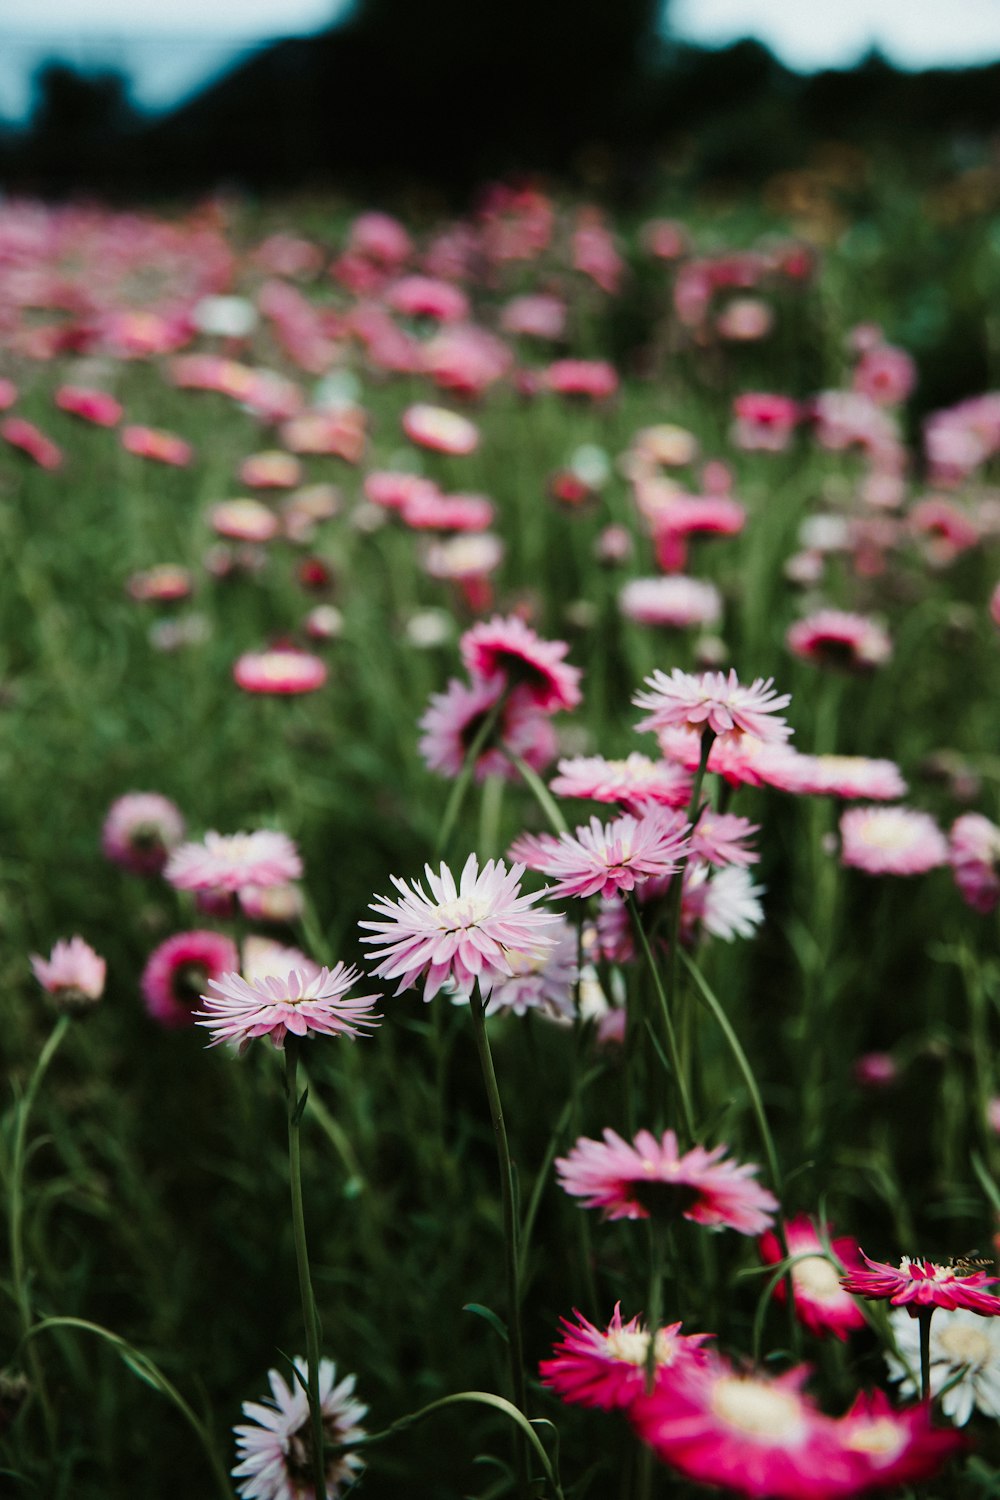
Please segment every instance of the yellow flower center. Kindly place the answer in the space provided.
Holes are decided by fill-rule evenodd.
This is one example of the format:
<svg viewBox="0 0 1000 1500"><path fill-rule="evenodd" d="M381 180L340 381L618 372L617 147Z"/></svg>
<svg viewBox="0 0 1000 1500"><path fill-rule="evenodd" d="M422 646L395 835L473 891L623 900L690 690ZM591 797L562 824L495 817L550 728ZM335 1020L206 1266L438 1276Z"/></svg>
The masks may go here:
<svg viewBox="0 0 1000 1500"><path fill-rule="evenodd" d="M753 1378L724 1377L716 1384L712 1399L713 1410L723 1423L753 1437L778 1441L791 1441L805 1430L801 1405L795 1396Z"/></svg>
<svg viewBox="0 0 1000 1500"><path fill-rule="evenodd" d="M649 1342L649 1332L641 1329L609 1331L606 1337L606 1349L612 1358L637 1366L643 1366L647 1358ZM655 1344L655 1361L658 1366L666 1365L672 1361L676 1348L676 1341L662 1328L657 1334Z"/></svg>
<svg viewBox="0 0 1000 1500"><path fill-rule="evenodd" d="M797 1262L792 1269L793 1280L796 1288L809 1297L822 1301L834 1299L841 1294L840 1280L836 1269L825 1257L818 1255L810 1255Z"/></svg>
<svg viewBox="0 0 1000 1500"><path fill-rule="evenodd" d="M893 1459L906 1441L904 1432L888 1418L883 1418L852 1428L844 1440L845 1446L852 1450Z"/></svg>
<svg viewBox="0 0 1000 1500"><path fill-rule="evenodd" d="M935 1342L946 1354L951 1363L966 1365L978 1369L988 1364L994 1352L991 1341L986 1333L967 1324L953 1324L942 1327L936 1334Z"/></svg>

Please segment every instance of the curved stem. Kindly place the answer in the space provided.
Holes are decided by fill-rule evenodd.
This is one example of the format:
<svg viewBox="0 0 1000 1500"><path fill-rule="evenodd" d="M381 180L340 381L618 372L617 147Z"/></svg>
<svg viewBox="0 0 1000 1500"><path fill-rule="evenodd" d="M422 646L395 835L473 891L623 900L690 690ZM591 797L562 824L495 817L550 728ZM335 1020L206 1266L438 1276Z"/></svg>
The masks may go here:
<svg viewBox="0 0 1000 1500"><path fill-rule="evenodd" d="M568 832L568 827L556 802L538 775L523 759L511 750L505 749L507 757L515 767L540 806L550 824L557 834Z"/></svg>
<svg viewBox="0 0 1000 1500"><path fill-rule="evenodd" d="M307 1097L305 1092L299 1100L297 1090L298 1040L287 1035L285 1045L286 1073L285 1077L292 1221L306 1347L307 1369L306 1387L310 1414L313 1473L316 1500L327 1500L322 1412L319 1391L319 1350L318 1321L310 1274L306 1239L301 1178L300 1121Z"/></svg>
<svg viewBox="0 0 1000 1500"><path fill-rule="evenodd" d="M686 1077L682 1068L669 1003L645 931L634 895L629 893L628 902L635 929L639 937L660 1005L670 1062L679 1096L688 1142L693 1141L695 1134L694 1122Z"/></svg>

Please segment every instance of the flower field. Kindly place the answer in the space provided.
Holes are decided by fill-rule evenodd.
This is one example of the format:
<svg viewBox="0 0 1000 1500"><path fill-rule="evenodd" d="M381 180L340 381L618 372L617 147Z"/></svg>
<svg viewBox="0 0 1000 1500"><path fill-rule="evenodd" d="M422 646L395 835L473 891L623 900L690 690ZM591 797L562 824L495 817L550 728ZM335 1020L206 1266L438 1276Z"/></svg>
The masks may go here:
<svg viewBox="0 0 1000 1500"><path fill-rule="evenodd" d="M920 182L857 161L776 180L760 202L665 191L666 210L627 214L526 186L491 186L462 217L311 200L252 207L222 198L169 214L0 202L0 951L9 1078L0 1115L5 1254L0 1299L0 1467L4 1493L56 1500L221 1496L297 1500L327 1495L638 1500L715 1493L793 1500L885 1493L956 1499L1000 1494L1000 1213L998 667L1000 656L1000 171L986 164Z"/></svg>

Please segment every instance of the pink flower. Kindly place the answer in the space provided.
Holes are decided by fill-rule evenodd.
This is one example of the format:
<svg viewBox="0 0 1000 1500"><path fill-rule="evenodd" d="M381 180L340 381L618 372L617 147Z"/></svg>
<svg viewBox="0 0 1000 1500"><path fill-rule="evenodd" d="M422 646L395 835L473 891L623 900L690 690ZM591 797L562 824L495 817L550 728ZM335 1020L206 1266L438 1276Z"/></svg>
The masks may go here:
<svg viewBox="0 0 1000 1500"><path fill-rule="evenodd" d="M794 1259L791 1271L795 1312L802 1324L812 1333L821 1338L831 1332L840 1340L846 1340L849 1331L865 1326L865 1319L855 1300L842 1288L838 1266L828 1254L812 1221L804 1214L785 1223L785 1236L789 1256ZM829 1241L829 1224L823 1230L836 1260L852 1270L861 1269L860 1252L856 1242L848 1236ZM777 1235L769 1230L760 1240L760 1253L765 1264L775 1265L783 1259L785 1252ZM783 1303L787 1296L787 1282L784 1278L775 1285L773 1296Z"/></svg>
<svg viewBox="0 0 1000 1500"><path fill-rule="evenodd" d="M609 897L620 891L629 893L649 878L669 876L679 869L689 850L689 826L680 812L655 807L638 818L628 813L604 826L595 815L588 825L578 827L574 835L522 835L512 846L511 855L532 869L556 878L553 894L586 897L596 894Z"/></svg>
<svg viewBox="0 0 1000 1500"><path fill-rule="evenodd" d="M451 326L438 333L423 346L423 368L439 388L470 398L478 398L508 373L513 362L513 356L507 345L488 331L473 324Z"/></svg>
<svg viewBox="0 0 1000 1500"><path fill-rule="evenodd" d="M403 415L402 424L405 435L417 445L442 453L459 456L466 455L474 451L479 444L479 430L469 419L446 408L419 403L407 408Z"/></svg>
<svg viewBox="0 0 1000 1500"><path fill-rule="evenodd" d="M580 210L571 245L573 268L590 278L600 289L610 295L616 295L626 266L611 234L601 221L600 211L588 206Z"/></svg>
<svg viewBox="0 0 1000 1500"><path fill-rule="evenodd" d="M891 1053L875 1051L861 1055L854 1062L852 1071L855 1080L861 1087L872 1090L881 1090L892 1087L899 1076L899 1066Z"/></svg>
<svg viewBox="0 0 1000 1500"><path fill-rule="evenodd" d="M770 304L758 297L738 297L729 300L719 313L715 322L716 331L720 338L736 342L751 342L766 337L774 325L774 312Z"/></svg>
<svg viewBox="0 0 1000 1500"><path fill-rule="evenodd" d="M62 410L101 427L112 427L118 423L123 413L123 406L109 393L94 389L63 384L56 390L54 398L55 405Z"/></svg>
<svg viewBox="0 0 1000 1500"><path fill-rule="evenodd" d="M348 248L352 253L362 256L380 266L395 270L405 263L412 253L412 242L405 228L398 220L387 214L375 210L361 213L352 223L348 240Z"/></svg>
<svg viewBox="0 0 1000 1500"><path fill-rule="evenodd" d="M192 462L193 450L190 444L176 434L139 425L130 425L121 430L121 445L127 452L140 457L177 467L186 467Z"/></svg>
<svg viewBox="0 0 1000 1500"><path fill-rule="evenodd" d="M683 809L689 803L692 783L690 775L683 768L666 761L656 762L637 751L622 760L607 760L600 756L579 757L558 761L558 774L550 783L550 790L559 797L587 798L595 801L620 804L625 811L639 814L651 804Z"/></svg>
<svg viewBox="0 0 1000 1500"><path fill-rule="evenodd" d="M460 323L469 316L469 303L466 294L451 283L422 275L414 274L402 278L388 287L383 294L386 304L399 314L411 318L428 318L444 323Z"/></svg>
<svg viewBox="0 0 1000 1500"><path fill-rule="evenodd" d="M275 648L257 653L245 653L234 663L233 676L238 686L251 693L289 696L315 691L324 685L327 677L327 666L319 657L297 649Z"/></svg>
<svg viewBox="0 0 1000 1500"><path fill-rule="evenodd" d="M520 951L510 947L506 948L506 959L512 971L510 977L495 979L486 1011L489 1016L507 1010L521 1017L531 1009L556 1020L572 1020L574 1013L573 996L579 977L577 931L562 919L547 936L545 946Z"/></svg>
<svg viewBox="0 0 1000 1500"><path fill-rule="evenodd" d="M916 372L913 358L905 351L889 344L878 344L862 352L855 369L852 383L854 389L880 405L893 406L905 401L912 391L916 381Z"/></svg>
<svg viewBox="0 0 1000 1500"><path fill-rule="evenodd" d="M859 1393L848 1412L836 1423L840 1443L846 1455L853 1461L855 1485L866 1491L908 1485L933 1476L951 1456L966 1446L963 1437L952 1430L933 1427L931 1406L928 1401L902 1410L894 1410L884 1392L876 1390L869 1393Z"/></svg>
<svg viewBox="0 0 1000 1500"><path fill-rule="evenodd" d="M650 692L638 694L633 700L636 706L651 711L636 729L657 731L674 726L689 728L700 732L709 729L717 736L735 739L748 733L765 742L784 742L792 732L776 712L790 702L790 695L778 695L773 689L773 679L757 679L748 687L740 684L735 673L708 672L695 676L675 667L669 676L659 670L645 680Z"/></svg>
<svg viewBox="0 0 1000 1500"><path fill-rule="evenodd" d="M518 693L546 713L574 709L581 701L579 686L581 670L562 661L570 648L564 641L544 641L516 615L505 618L496 615L492 620L478 623L464 634L460 643L463 662L470 673L481 678L491 678L499 674L509 689Z"/></svg>
<svg viewBox="0 0 1000 1500"><path fill-rule="evenodd" d="M237 1464L233 1471L242 1500L307 1500L315 1495L311 1481L312 1449L310 1418L306 1388L307 1364L301 1357L293 1361L298 1375L289 1385L274 1368L268 1372L271 1395L262 1402L244 1401L242 1411L249 1422L235 1426ZM352 1443L365 1436L360 1424L369 1409L354 1398L355 1378L352 1374L336 1384L336 1366L328 1359L319 1360L319 1391L324 1439L328 1449L324 1471L328 1500L335 1500L347 1486L353 1489L364 1463L360 1453L336 1451L340 1445Z"/></svg>
<svg viewBox="0 0 1000 1500"><path fill-rule="evenodd" d="M605 1129L603 1142L580 1138L568 1156L555 1161L560 1183L567 1193L584 1199L582 1206L602 1208L606 1219L636 1219L679 1215L710 1228L731 1228L745 1235L759 1235L770 1226L778 1203L770 1192L752 1180L759 1167L723 1161L727 1148L721 1145L710 1150L697 1146L680 1156L675 1132L667 1129L659 1142L649 1131L640 1131L631 1145L610 1129Z"/></svg>
<svg viewBox="0 0 1000 1500"><path fill-rule="evenodd" d="M62 450L34 424L21 417L12 416L3 419L0 423L0 436L11 446L23 452L42 468L52 471L60 468L63 462Z"/></svg>
<svg viewBox="0 0 1000 1500"><path fill-rule="evenodd" d="M252 488L279 489L290 489L301 483L303 472L301 461L294 455L274 448L250 455L241 464L239 470L240 482Z"/></svg>
<svg viewBox="0 0 1000 1500"><path fill-rule="evenodd" d="M605 361L577 359L564 359L553 362L544 373L545 382L550 390L562 395L586 397L596 401L607 400L616 394L619 384L618 376L613 366Z"/></svg>
<svg viewBox="0 0 1000 1500"><path fill-rule="evenodd" d="M959 817L952 826L949 837L950 859L956 882L964 901L983 916L994 910L1000 900L1000 827L980 814L968 813Z"/></svg>
<svg viewBox="0 0 1000 1500"><path fill-rule="evenodd" d="M734 444L745 451L760 451L779 452L787 448L800 414L799 404L790 397L775 394L748 392L735 397L732 408L736 419L732 434Z"/></svg>
<svg viewBox="0 0 1000 1500"><path fill-rule="evenodd" d="M873 620L860 615L833 609L823 609L791 626L786 637L787 646L796 656L817 666L832 667L848 671L865 671L884 664L892 656L892 644L886 631Z"/></svg>
<svg viewBox="0 0 1000 1500"><path fill-rule="evenodd" d="M562 921L558 914L530 909L546 892L521 895L519 883L525 867L515 864L509 871L503 861L488 861L480 872L476 855L470 854L458 882L442 862L438 875L425 865L430 898L416 881L411 888L397 876L390 877L403 898L395 902L381 896L369 906L384 920L359 923L372 933L360 941L383 946L374 948L371 957L381 960L373 971L378 978L398 979L397 995L424 979L424 1001L430 1001L445 984L453 986L457 995L468 998L477 981L482 998L488 997L496 981L514 974L508 951L536 951L554 945L552 930Z"/></svg>
<svg viewBox="0 0 1000 1500"><path fill-rule="evenodd" d="M168 1028L179 1028L193 1025L197 1003L208 982L236 969L239 961L235 944L225 934L208 930L196 930L176 934L159 945L149 957L141 978L140 985L147 1010L152 1017Z"/></svg>
<svg viewBox="0 0 1000 1500"><path fill-rule="evenodd" d="M619 609L624 616L641 624L680 629L718 625L722 615L722 597L712 583L678 574L630 580L621 589L618 599Z"/></svg>
<svg viewBox="0 0 1000 1500"><path fill-rule="evenodd" d="M835 796L843 800L892 801L905 795L907 786L897 766L891 761L858 756L814 755L799 754L787 747L777 747L780 752L761 758L759 764L759 779L766 784L792 793Z"/></svg>
<svg viewBox="0 0 1000 1500"><path fill-rule="evenodd" d="M281 441L292 453L336 456L351 464L359 463L365 451L367 418L363 410L356 407L342 407L335 410L307 411L296 415L283 424L280 430Z"/></svg>
<svg viewBox="0 0 1000 1500"><path fill-rule="evenodd" d="M852 1270L842 1278L842 1287L852 1294L875 1300L889 1300L893 1306L906 1306L914 1317L921 1308L963 1308L984 1316L1000 1315L1000 1297L983 1289L998 1282L999 1278L980 1271L970 1273L953 1266L943 1266L926 1259L902 1258L898 1268L890 1264L873 1261L860 1252L868 1269Z"/></svg>
<svg viewBox="0 0 1000 1500"><path fill-rule="evenodd" d="M756 851L747 847L747 842L760 828L741 815L718 813L706 808L691 830L691 848L693 854L716 866L735 865L743 866L756 863L760 857Z"/></svg>
<svg viewBox="0 0 1000 1500"><path fill-rule="evenodd" d="M278 886L297 879L302 875L302 863L294 844L284 833L271 830L225 836L213 831L207 832L202 843L188 842L174 851L164 871L165 878L178 889L198 892L235 893L247 886Z"/></svg>
<svg viewBox="0 0 1000 1500"><path fill-rule="evenodd" d="M500 326L505 333L553 341L561 340L564 335L567 311L565 303L554 295L540 293L515 297L505 304L500 314Z"/></svg>
<svg viewBox="0 0 1000 1500"><path fill-rule="evenodd" d="M38 954L30 955L31 966L35 977L43 988L52 995L56 1004L70 1012L83 1012L103 995L106 976L106 962L78 934L68 941L60 940L56 942L47 961Z"/></svg>
<svg viewBox="0 0 1000 1500"><path fill-rule="evenodd" d="M300 950L259 934L249 934L243 942L239 966L243 978L251 985L270 977L284 979L293 971L297 971L309 981L318 978L322 968Z"/></svg>
<svg viewBox="0 0 1000 1500"><path fill-rule="evenodd" d="M948 842L931 815L902 806L852 808L843 813L840 820L841 861L845 866L857 868L874 875L888 874L905 876L923 873L948 862Z"/></svg>
<svg viewBox="0 0 1000 1500"><path fill-rule="evenodd" d="M209 523L218 535L237 541L257 543L266 543L278 535L281 529L280 519L268 506L253 498L241 498L218 503L212 506L209 513Z"/></svg>
<svg viewBox="0 0 1000 1500"><path fill-rule="evenodd" d="M400 509L401 520L412 529L460 532L482 532L488 530L495 517L495 507L488 497L481 495L443 495L434 487L428 486L404 502Z"/></svg>
<svg viewBox="0 0 1000 1500"><path fill-rule="evenodd" d="M562 1318L563 1338L555 1347L552 1359L542 1361L539 1367L543 1384L556 1392L566 1402L605 1410L626 1409L644 1390L650 1334L638 1317L622 1322L619 1301L607 1329L599 1329L576 1311L576 1322ZM671 1370L687 1359L703 1359L702 1346L710 1334L682 1335L680 1322L658 1328L655 1337L654 1372Z"/></svg>
<svg viewBox="0 0 1000 1500"><path fill-rule="evenodd" d="M178 564L162 563L151 568L134 573L129 578L127 588L129 595L138 602L172 602L186 597L192 593L193 580L189 569Z"/></svg>
<svg viewBox="0 0 1000 1500"><path fill-rule="evenodd" d="M514 694L506 694L503 679L499 676L467 684L452 678L445 692L433 695L419 725L423 732L418 748L429 769L448 777L458 776L471 749L489 716L497 710L496 720L476 759L475 779L480 782L493 775L516 781L520 775L509 757L515 754L535 770L543 770L556 754L556 739L549 720L528 702Z"/></svg>
<svg viewBox="0 0 1000 1500"><path fill-rule="evenodd" d="M106 857L124 868L143 875L157 875L162 871L170 854L183 838L185 824L181 812L171 800L157 793L130 792L117 799L110 807L102 828L102 847Z"/></svg>
<svg viewBox="0 0 1000 1500"><path fill-rule="evenodd" d="M371 1012L378 995L368 995L346 999L346 993L361 977L360 971L338 963L332 971L324 966L317 975L295 969L283 975L269 974L249 982L236 973L224 974L220 980L208 980L208 987L216 993L202 996L206 1009L196 1012L197 1023L212 1031L211 1047L226 1041L238 1041L241 1054L256 1037L269 1036L276 1049L282 1049L288 1032L299 1039L313 1034L359 1036L367 1028L377 1025L381 1017Z"/></svg>

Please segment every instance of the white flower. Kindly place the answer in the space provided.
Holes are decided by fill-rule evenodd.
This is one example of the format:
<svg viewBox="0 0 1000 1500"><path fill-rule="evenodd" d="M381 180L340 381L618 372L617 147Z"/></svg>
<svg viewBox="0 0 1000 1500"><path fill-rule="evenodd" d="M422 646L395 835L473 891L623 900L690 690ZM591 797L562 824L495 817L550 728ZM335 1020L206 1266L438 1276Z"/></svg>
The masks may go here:
<svg viewBox="0 0 1000 1500"><path fill-rule="evenodd" d="M959 1427L968 1423L974 1408L993 1418L1000 1416L1000 1320L985 1318L969 1310L936 1308L930 1326L930 1389L935 1397L948 1386L941 1400L942 1412ZM917 1372L920 1366L919 1343L919 1322L903 1307L890 1311L889 1320L900 1358L886 1354L890 1380L901 1380L900 1394L907 1398L918 1394Z"/></svg>

